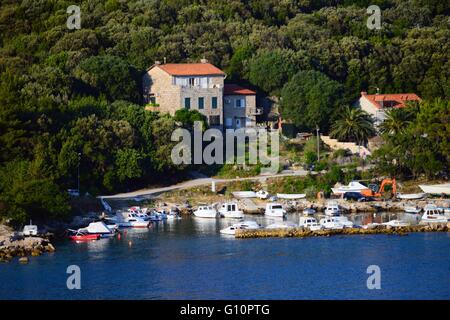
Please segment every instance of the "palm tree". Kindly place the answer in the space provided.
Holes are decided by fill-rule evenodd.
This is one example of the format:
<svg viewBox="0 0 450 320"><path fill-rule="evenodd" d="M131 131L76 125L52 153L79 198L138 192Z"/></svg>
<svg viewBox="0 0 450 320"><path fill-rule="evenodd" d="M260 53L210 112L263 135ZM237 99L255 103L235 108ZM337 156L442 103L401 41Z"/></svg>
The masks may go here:
<svg viewBox="0 0 450 320"><path fill-rule="evenodd" d="M386 117L384 121L379 125L380 132L384 134L395 135L399 134L404 133L406 129L411 122L413 118L414 114L410 110L406 110L406 108L395 108L386 112Z"/></svg>
<svg viewBox="0 0 450 320"><path fill-rule="evenodd" d="M373 120L371 116L366 112L358 108L352 108L346 105L343 109L335 123L332 124L331 129L330 136L339 140L344 141L350 141L359 143L366 142L369 137L375 135L375 130L373 124Z"/></svg>

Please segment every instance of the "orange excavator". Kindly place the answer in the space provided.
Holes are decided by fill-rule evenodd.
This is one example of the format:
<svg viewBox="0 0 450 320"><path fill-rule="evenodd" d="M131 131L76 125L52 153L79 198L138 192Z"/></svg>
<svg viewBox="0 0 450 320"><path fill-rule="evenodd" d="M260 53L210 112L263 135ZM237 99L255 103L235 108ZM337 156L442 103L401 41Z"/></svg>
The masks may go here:
<svg viewBox="0 0 450 320"><path fill-rule="evenodd" d="M395 197L396 193L397 193L396 188L397 188L396 184L396 180L395 178L389 179L391 178L385 178L387 179L383 179L379 188L377 184L370 184L367 189L361 191L361 194L368 197L382 197L384 194L386 185L391 185L392 187L392 191L391 189L392 195L390 196Z"/></svg>

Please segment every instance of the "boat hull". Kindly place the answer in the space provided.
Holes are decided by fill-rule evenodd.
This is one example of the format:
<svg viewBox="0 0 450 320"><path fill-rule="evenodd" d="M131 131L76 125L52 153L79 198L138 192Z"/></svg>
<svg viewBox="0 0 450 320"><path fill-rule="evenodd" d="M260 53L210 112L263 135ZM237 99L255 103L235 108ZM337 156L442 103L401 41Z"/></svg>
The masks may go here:
<svg viewBox="0 0 450 320"><path fill-rule="evenodd" d="M306 194L284 194L278 193L277 196L278 199L302 199L306 197Z"/></svg>
<svg viewBox="0 0 450 320"><path fill-rule="evenodd" d="M439 195L443 194L450 195L450 183L446 183L448 184L432 185L419 185L423 192L430 194L435 194Z"/></svg>

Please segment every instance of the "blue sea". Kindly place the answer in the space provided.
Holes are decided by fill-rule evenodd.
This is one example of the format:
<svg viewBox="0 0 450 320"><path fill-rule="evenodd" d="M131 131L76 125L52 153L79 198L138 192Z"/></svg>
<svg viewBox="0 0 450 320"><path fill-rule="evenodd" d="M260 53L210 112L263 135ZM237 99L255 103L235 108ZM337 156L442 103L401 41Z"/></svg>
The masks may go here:
<svg viewBox="0 0 450 320"><path fill-rule="evenodd" d="M177 221L160 222L149 229L128 229L120 238L99 240L87 243L76 243L68 241L57 242L55 253L30 258L29 265L20 265L17 260L0 265L0 299L450 299L450 233L415 233L404 236L387 235L353 236L342 236L310 238L237 239L219 234L219 230L232 222L221 219L203 219L187 217ZM79 265L81 289L68 290L66 283L68 277L67 268L71 265ZM380 268L380 289L367 289L367 279L372 275L367 273L367 268L373 264ZM263 217L250 217L265 225L271 222ZM298 218L294 215L289 218L294 221Z"/></svg>

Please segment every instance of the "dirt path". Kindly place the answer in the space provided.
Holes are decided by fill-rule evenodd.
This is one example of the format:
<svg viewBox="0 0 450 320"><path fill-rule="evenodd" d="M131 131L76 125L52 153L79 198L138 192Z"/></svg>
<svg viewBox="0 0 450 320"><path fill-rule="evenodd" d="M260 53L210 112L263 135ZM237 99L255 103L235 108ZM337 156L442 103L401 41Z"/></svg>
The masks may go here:
<svg viewBox="0 0 450 320"><path fill-rule="evenodd" d="M248 177L228 179L204 178L199 178L183 182L173 185L165 187L144 189L138 190L131 192L105 196L100 196L97 198L112 199L126 199L139 197L152 196L171 191L176 190L183 189L187 189L200 186L213 184L212 183L214 180L216 184L219 183L224 183L228 182L248 180L255 181L263 181L268 178L282 177L295 176L305 176L309 173L303 169L298 171L284 172L272 175L263 175Z"/></svg>

